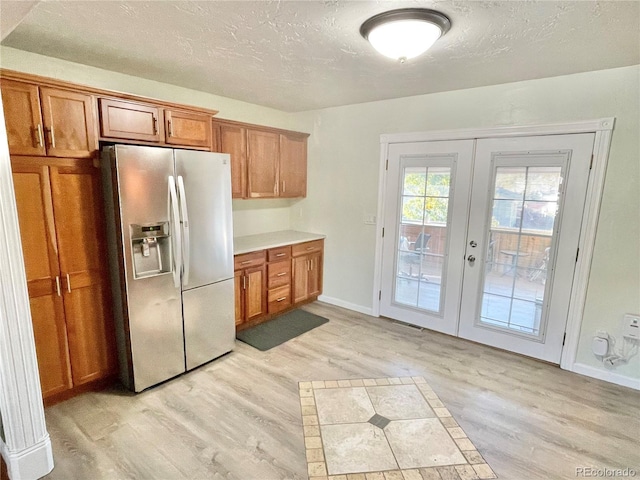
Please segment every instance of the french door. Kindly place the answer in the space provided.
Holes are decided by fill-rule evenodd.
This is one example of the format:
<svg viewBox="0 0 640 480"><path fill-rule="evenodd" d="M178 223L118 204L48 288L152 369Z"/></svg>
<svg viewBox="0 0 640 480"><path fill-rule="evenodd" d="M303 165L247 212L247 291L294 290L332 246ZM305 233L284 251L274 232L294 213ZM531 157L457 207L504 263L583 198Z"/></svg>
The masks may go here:
<svg viewBox="0 0 640 480"><path fill-rule="evenodd" d="M385 210L385 235L383 251L381 315L555 363L560 362L594 139L594 134L545 136L396 144L390 145Z"/></svg>
<svg viewBox="0 0 640 480"><path fill-rule="evenodd" d="M449 334L457 334L462 283L463 255L465 240L474 144L473 140L395 144L390 146L387 178L386 205L384 221L385 231L382 272L383 278L380 309L382 315L416 325Z"/></svg>

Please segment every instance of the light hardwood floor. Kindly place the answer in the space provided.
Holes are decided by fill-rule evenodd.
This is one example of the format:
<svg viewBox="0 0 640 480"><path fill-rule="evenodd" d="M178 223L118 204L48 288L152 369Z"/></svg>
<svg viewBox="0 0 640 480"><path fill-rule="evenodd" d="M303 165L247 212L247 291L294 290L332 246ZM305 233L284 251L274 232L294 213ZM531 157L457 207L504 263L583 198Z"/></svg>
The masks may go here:
<svg viewBox="0 0 640 480"><path fill-rule="evenodd" d="M640 473L638 438L640 430L640 392L565 372L554 366L443 335L371 317L316 302L303 308L331 319L329 323L265 353L239 342L232 353L199 369L138 395L115 389L82 395L45 410L53 447L56 466L49 479L235 479L239 480L306 479L306 462L297 381L422 375L442 400L501 480L576 479L576 467L633 467Z"/></svg>

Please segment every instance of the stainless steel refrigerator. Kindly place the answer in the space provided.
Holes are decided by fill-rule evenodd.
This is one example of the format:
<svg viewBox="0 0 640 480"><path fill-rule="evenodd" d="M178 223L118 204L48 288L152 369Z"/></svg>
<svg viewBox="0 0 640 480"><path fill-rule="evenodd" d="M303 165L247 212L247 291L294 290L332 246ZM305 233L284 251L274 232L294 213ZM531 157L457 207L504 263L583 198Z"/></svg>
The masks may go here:
<svg viewBox="0 0 640 480"><path fill-rule="evenodd" d="M232 350L235 340L230 155L206 152L126 145L104 147L102 154L103 183L105 191L110 264L121 378L126 387L138 392L203 364Z"/></svg>

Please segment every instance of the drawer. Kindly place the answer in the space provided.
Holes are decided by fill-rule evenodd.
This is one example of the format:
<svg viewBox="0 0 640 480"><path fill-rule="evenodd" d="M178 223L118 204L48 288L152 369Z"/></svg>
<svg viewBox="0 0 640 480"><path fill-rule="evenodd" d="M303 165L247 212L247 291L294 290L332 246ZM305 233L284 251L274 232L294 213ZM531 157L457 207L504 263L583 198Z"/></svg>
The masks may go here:
<svg viewBox="0 0 640 480"><path fill-rule="evenodd" d="M290 260L283 260L285 261L276 262L268 264L268 289L290 284L291 276L291 264Z"/></svg>
<svg viewBox="0 0 640 480"><path fill-rule="evenodd" d="M291 256L291 246L282 246L284 247L273 248L268 250L267 253L268 260L269 262L289 259Z"/></svg>
<svg viewBox="0 0 640 480"><path fill-rule="evenodd" d="M261 251L252 252L244 254L236 255L234 258L234 270L238 270L246 268L255 266L259 266L265 263L266 255L266 250L259 250Z"/></svg>
<svg viewBox="0 0 640 480"><path fill-rule="evenodd" d="M323 240L318 240L314 241L308 242L292 245L292 254L294 257L310 253L318 252L322 251L323 247Z"/></svg>
<svg viewBox="0 0 640 480"><path fill-rule="evenodd" d="M283 310L291 306L291 302L290 285L285 286L269 290L268 293L268 313L275 313Z"/></svg>

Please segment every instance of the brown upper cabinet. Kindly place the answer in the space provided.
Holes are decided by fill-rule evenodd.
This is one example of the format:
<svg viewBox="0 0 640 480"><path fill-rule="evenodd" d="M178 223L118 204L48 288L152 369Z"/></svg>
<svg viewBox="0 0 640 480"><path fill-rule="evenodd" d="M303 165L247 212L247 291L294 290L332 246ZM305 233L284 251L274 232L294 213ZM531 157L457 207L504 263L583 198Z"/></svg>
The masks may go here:
<svg viewBox="0 0 640 480"><path fill-rule="evenodd" d="M207 149L211 149L212 143L210 124L211 119L210 115L170 109L164 109L159 106L137 102L106 98L100 98L98 102L100 114L100 128L101 138L119 140L130 140Z"/></svg>
<svg viewBox="0 0 640 480"><path fill-rule="evenodd" d="M306 197L307 183L307 136L305 135L282 133L280 136L280 152L279 191L280 197Z"/></svg>
<svg viewBox="0 0 640 480"><path fill-rule="evenodd" d="M246 128L238 125L229 125L221 124L217 130L214 124L214 131L217 135L217 151L229 153L231 158L232 192L233 198L247 198L247 180L246 176L247 166L247 136Z"/></svg>
<svg viewBox="0 0 640 480"><path fill-rule="evenodd" d="M247 132L247 172L248 198L272 198L278 196L279 157L279 135L273 132L250 129Z"/></svg>
<svg viewBox="0 0 640 480"><path fill-rule="evenodd" d="M212 145L212 134L210 126L211 116L201 114L164 109L164 113L166 124L166 143L173 145L182 145L196 147L203 147L210 149Z"/></svg>
<svg viewBox="0 0 640 480"><path fill-rule="evenodd" d="M117 139L122 138L154 142L160 142L164 137L164 123L161 119L162 112L159 107L138 103L104 98L100 98L98 103L100 114L100 137Z"/></svg>
<svg viewBox="0 0 640 480"><path fill-rule="evenodd" d="M92 95L57 88L41 87L32 84L3 79L1 85L10 154L16 155L30 155L75 158L91 157L98 147L95 124L95 118Z"/></svg>
<svg viewBox="0 0 640 480"><path fill-rule="evenodd" d="M248 198L305 197L307 181L307 134L236 122L214 119L213 124L214 151L229 153L231 157L232 191L233 198Z"/></svg>

